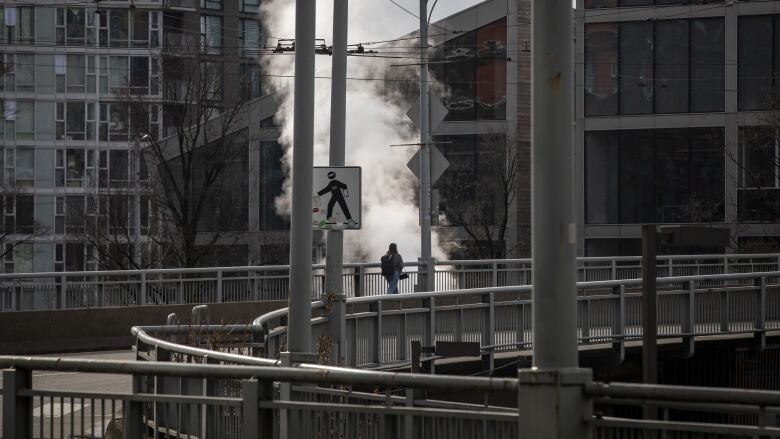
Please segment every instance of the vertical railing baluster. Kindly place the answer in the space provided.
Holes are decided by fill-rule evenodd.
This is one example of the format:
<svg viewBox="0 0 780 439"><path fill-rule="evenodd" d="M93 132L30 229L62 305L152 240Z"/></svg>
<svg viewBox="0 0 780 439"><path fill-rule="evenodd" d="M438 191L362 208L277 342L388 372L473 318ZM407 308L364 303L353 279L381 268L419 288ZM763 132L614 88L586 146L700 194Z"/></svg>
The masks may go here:
<svg viewBox="0 0 780 439"><path fill-rule="evenodd" d="M223 301L223 274L222 270L217 270L216 287L216 302L218 303L222 303Z"/></svg>
<svg viewBox="0 0 780 439"><path fill-rule="evenodd" d="M370 305L370 310L376 313L373 341L374 348L373 353L373 361L377 366L381 366L382 356L382 329L383 331L382 322L382 300L378 300Z"/></svg>
<svg viewBox="0 0 780 439"><path fill-rule="evenodd" d="M684 313L681 327L681 331L683 334L683 341L686 357L689 358L694 354L695 332L695 285L694 281L689 281L687 284L687 294L683 297L685 297Z"/></svg>
<svg viewBox="0 0 780 439"><path fill-rule="evenodd" d="M626 318L625 295L625 285L620 285L613 287L613 293L617 298L612 330L613 336L613 350L617 351L620 364L622 363L625 357L625 341L627 333L626 328Z"/></svg>
<svg viewBox="0 0 780 439"><path fill-rule="evenodd" d="M494 356L495 334L495 297L494 293L489 293L482 296L482 303L487 303L487 318L486 325L483 329L482 340L482 345L488 347L488 352L482 355L482 360L483 370L492 371L494 368Z"/></svg>
<svg viewBox="0 0 780 439"><path fill-rule="evenodd" d="M763 276L755 280L756 288L757 286L758 297L756 313L757 313L755 322L756 338L758 342L758 348L762 350L766 348L766 325L767 303L766 278Z"/></svg>
<svg viewBox="0 0 780 439"><path fill-rule="evenodd" d="M140 278L138 295L139 295L138 303L141 305L146 304L146 300L147 296L146 291L147 286L146 277L146 272L142 271L140 274Z"/></svg>

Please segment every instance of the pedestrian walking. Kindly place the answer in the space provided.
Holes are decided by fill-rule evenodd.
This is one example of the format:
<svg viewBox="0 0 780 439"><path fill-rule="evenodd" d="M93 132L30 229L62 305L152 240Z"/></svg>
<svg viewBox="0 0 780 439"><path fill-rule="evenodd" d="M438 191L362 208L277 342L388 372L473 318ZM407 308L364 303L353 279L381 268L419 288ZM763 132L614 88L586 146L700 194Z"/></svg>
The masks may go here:
<svg viewBox="0 0 780 439"><path fill-rule="evenodd" d="M397 245L395 243L391 243L387 252L380 260L382 273L388 283L387 294L398 294L398 283L403 267L403 260L397 249Z"/></svg>

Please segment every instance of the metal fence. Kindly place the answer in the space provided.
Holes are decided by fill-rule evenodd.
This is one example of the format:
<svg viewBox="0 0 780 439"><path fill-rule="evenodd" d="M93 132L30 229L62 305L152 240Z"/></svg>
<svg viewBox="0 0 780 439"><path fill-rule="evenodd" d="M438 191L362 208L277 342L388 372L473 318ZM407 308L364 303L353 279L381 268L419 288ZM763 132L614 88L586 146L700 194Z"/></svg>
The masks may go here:
<svg viewBox="0 0 780 439"><path fill-rule="evenodd" d="M522 438L537 420L524 419L519 407L538 403L521 380L391 373L320 367L231 366L208 364L179 364L17 357L0 357L3 374L2 436L7 439L67 437L182 438L388 438L457 438L461 439ZM776 413L780 412L780 392L613 383L605 384L589 380L579 385L582 407L565 416L582 416L581 437L608 438L671 438L780 437ZM101 373L132 379L132 392L63 391L36 387L32 377L35 371ZM448 400L427 399L425 395L450 394ZM229 389L219 384L225 382L231 383ZM176 382L177 388L165 386Z"/></svg>
<svg viewBox="0 0 780 439"><path fill-rule="evenodd" d="M286 299L289 285L289 266L254 266L242 267L76 272L0 274L0 312L165 304L191 304ZM531 285L531 259L504 259L499 260L476 260L438 261L435 266L436 291L444 291L472 288ZM780 270L780 254L758 254L754 255L718 255L662 256L658 258L658 276L695 276ZM582 282L637 278L641 276L641 257L616 257L612 258L579 258L577 264L578 279ZM378 262L357 264L345 264L343 275L343 288L348 297L384 295L387 283L381 275ZM414 292L419 275L417 262L406 264L410 279L400 282L399 289L402 293ZM314 265L313 299L317 299L325 291L324 265Z"/></svg>
<svg viewBox="0 0 780 439"><path fill-rule="evenodd" d="M456 341L479 342L486 360L492 367L494 352L533 348L531 285L350 298L346 302L346 332L342 347L321 346L323 341L328 339L329 304L323 301L313 302L312 337L320 350L341 348L345 366L367 368L403 364L411 359L410 342L419 341L426 346L432 346L438 341ZM696 336L751 333L763 339L767 330L780 329L780 271L742 274L670 277L658 279L658 334L660 338L681 338L692 355ZM622 359L626 341L642 337L641 279L578 282L577 314L579 344L608 344L617 349ZM265 336L265 357L275 359L285 347L287 330L285 322L287 311L283 309L259 317L254 323L263 328Z"/></svg>

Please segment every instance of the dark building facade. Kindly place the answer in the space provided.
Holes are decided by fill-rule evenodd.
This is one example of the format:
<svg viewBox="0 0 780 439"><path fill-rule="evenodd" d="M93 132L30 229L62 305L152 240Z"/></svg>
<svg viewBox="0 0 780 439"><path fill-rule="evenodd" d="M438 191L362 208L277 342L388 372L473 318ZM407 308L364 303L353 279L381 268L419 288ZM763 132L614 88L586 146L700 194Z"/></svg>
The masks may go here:
<svg viewBox="0 0 780 439"><path fill-rule="evenodd" d="M731 228L734 243L728 248L683 249L700 252L740 251L744 252L777 251L778 211L777 90L779 1L702 2L631 0L578 0L577 5L575 65L577 98L576 117L578 204L581 253L589 256L640 254L640 224L712 224Z"/></svg>

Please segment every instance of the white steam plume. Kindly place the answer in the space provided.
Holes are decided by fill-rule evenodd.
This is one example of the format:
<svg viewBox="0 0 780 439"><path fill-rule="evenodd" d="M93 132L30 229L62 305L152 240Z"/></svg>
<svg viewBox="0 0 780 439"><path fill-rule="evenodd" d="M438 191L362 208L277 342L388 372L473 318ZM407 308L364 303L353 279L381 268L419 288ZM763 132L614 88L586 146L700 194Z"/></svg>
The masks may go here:
<svg viewBox="0 0 780 439"><path fill-rule="evenodd" d="M406 163L414 152L414 148L390 148L391 144L419 142L419 134L413 130L405 114L407 107L401 107L386 95L383 81L347 80L346 165L362 166L363 172L363 222L361 231L345 231L345 261L378 261L390 242L396 242L406 261L416 261L420 253L420 232L415 192L416 179L406 167ZM417 24L415 18L399 10L388 1L350 1L349 43L399 38ZM280 95L282 103L276 117L282 126L281 142L286 151L283 165L290 168L292 156L293 111L293 79L273 76L290 76L294 73L293 55L266 55L262 60L272 90ZM330 79L317 79L315 96L314 165L328 165L330 110ZM270 38L294 38L294 0L270 0L262 3L265 30L270 42L276 42ZM350 57L348 61L348 77L384 78L386 65L381 59ZM332 1L317 1L317 38L325 38L329 45L332 41ZM283 194L275 201L280 214L290 215L289 191L291 182L288 175ZM330 77L330 57L317 55L316 75ZM441 258L445 257L434 231L433 239L433 257ZM415 62L410 59L399 62Z"/></svg>

